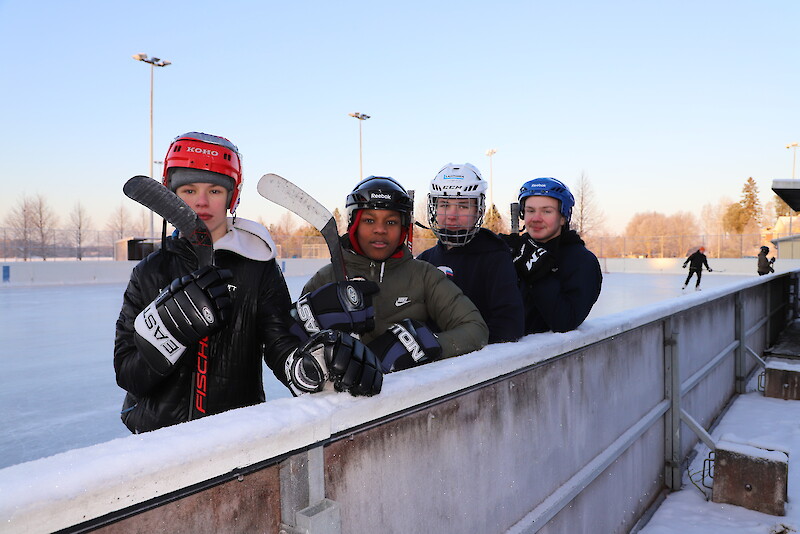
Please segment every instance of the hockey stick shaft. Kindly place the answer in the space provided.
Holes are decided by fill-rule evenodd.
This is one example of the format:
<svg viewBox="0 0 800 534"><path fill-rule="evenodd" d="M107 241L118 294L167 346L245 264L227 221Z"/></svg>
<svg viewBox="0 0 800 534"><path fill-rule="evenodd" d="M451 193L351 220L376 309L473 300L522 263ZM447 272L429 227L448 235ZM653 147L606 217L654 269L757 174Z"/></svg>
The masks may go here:
<svg viewBox="0 0 800 534"><path fill-rule="evenodd" d="M276 174L269 173L264 175L258 182L257 189L261 196L287 209L302 218L316 228L322 235L330 252L331 260L336 280L343 281L347 279L343 253L335 219L327 209L310 195L290 181Z"/></svg>
<svg viewBox="0 0 800 534"><path fill-rule="evenodd" d="M197 215L181 198L157 181L146 176L138 175L128 180L122 188L125 195L158 214L172 224L192 244L198 259L198 267L202 267L213 263L213 245L210 233L206 225Z"/></svg>

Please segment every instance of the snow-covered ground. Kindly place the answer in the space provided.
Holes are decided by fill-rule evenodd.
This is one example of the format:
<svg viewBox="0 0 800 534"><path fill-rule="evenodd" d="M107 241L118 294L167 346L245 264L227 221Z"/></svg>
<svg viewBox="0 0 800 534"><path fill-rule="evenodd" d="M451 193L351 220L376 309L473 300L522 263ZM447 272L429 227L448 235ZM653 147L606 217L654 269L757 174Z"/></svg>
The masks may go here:
<svg viewBox="0 0 800 534"><path fill-rule="evenodd" d="M91 284L93 285L11 287L0 289L0 360L3 370L0 379L0 468L129 435L118 416L123 394L115 383L112 360L114 328L125 284ZM800 507L792 507L800 498L799 474L789 468L789 501L786 517L775 517L734 506L712 503L686 478L685 489L669 496L642 531L646 534L730 532L774 534L800 531ZM738 398L713 433L715 439L725 436L733 441L753 443L788 451L791 459L800 448L800 403L766 398L754 391ZM611 274L605 274L602 294L588 320L671 298L681 298L684 274ZM710 273L703 277L702 287L706 289L727 285L753 275L731 275ZM267 373L264 380L268 399L290 396L287 390ZM286 277L292 297L296 298L308 277ZM689 470L696 481L708 451L701 450Z"/></svg>

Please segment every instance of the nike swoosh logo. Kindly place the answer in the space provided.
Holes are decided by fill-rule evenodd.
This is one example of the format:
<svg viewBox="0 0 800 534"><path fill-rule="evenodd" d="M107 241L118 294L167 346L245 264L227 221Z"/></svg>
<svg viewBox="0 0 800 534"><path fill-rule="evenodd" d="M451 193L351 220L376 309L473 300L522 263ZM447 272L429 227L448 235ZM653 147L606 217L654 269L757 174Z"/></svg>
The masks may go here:
<svg viewBox="0 0 800 534"><path fill-rule="evenodd" d="M408 297L398 297L395 303L395 307L400 307L410 302L410 298Z"/></svg>

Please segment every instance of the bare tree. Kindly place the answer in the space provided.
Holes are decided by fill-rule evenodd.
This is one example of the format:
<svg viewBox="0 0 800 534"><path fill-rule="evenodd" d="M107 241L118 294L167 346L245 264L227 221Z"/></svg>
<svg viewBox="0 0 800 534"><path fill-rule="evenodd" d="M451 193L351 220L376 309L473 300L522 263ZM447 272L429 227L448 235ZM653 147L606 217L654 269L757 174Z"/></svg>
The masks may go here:
<svg viewBox="0 0 800 534"><path fill-rule="evenodd" d="M76 258L82 261L85 237L91 223L91 219L87 211L79 201L76 204L70 215L71 231L72 239L73 243L76 248Z"/></svg>
<svg viewBox="0 0 800 534"><path fill-rule="evenodd" d="M5 218L5 225L11 229L11 234L18 252L17 256L21 256L24 261L28 261L31 256L33 229L32 218L33 214L32 201L29 197L23 196L19 200L16 206L13 207Z"/></svg>
<svg viewBox="0 0 800 534"><path fill-rule="evenodd" d="M592 186L585 172L581 172L577 186L574 190L575 204L571 221L571 225L582 237L586 238L590 237L594 234L603 232L604 219L605 219L603 211L599 207Z"/></svg>
<svg viewBox="0 0 800 534"><path fill-rule="evenodd" d="M129 215L124 203L120 203L119 207L113 212L105 227L113 234L113 239L117 240L123 238L129 230L130 225L129 222Z"/></svg>
<svg viewBox="0 0 800 534"><path fill-rule="evenodd" d="M696 235L697 229L697 223L695 218L692 214L685 212L679 212L669 216L656 212L636 213L627 225L625 233L628 242L627 251L637 256L650 257L680 257L684 255L685 250L692 235Z"/></svg>
<svg viewBox="0 0 800 534"><path fill-rule="evenodd" d="M149 212L145 209L141 209L136 213L134 213L134 219L130 226L129 231L135 236L140 237L149 236Z"/></svg>
<svg viewBox="0 0 800 534"><path fill-rule="evenodd" d="M52 244L53 238L53 232L58 220L57 216L54 211L50 208L42 194L37 194L30 200L30 208L32 211L31 224L43 262L47 257L47 247Z"/></svg>

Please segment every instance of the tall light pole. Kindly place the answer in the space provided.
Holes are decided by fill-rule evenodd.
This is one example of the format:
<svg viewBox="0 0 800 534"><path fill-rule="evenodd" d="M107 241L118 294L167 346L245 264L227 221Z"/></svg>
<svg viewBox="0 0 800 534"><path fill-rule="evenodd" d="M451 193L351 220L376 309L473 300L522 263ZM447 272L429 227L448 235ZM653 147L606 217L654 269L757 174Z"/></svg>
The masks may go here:
<svg viewBox="0 0 800 534"><path fill-rule="evenodd" d="M154 100L153 96L154 80L154 67L164 67L170 65L170 61L154 57L150 58L147 54L140 53L132 55L133 59L147 63L151 65L150 74L150 143L149 166L149 176L153 179L153 104ZM155 240L154 227L154 215L151 209L150 218L150 238Z"/></svg>
<svg viewBox="0 0 800 534"><path fill-rule="evenodd" d="M493 186L492 188L493 180L493 165L492 161L493 159L493 155L498 151L494 148L492 148L487 150L485 154L489 157L490 165L489 191L489 203L490 207L494 205L493 198Z"/></svg>
<svg viewBox="0 0 800 534"><path fill-rule="evenodd" d="M359 120L359 173L361 178L363 179L362 153L362 122L370 118L370 116L359 112L355 112L348 115Z"/></svg>
<svg viewBox="0 0 800 534"><path fill-rule="evenodd" d="M787 150L788 149L793 149L793 154L792 175L792 179L795 179L795 172L796 154L796 150L800 144L800 143L796 142L792 142L792 143L786 145Z"/></svg>

